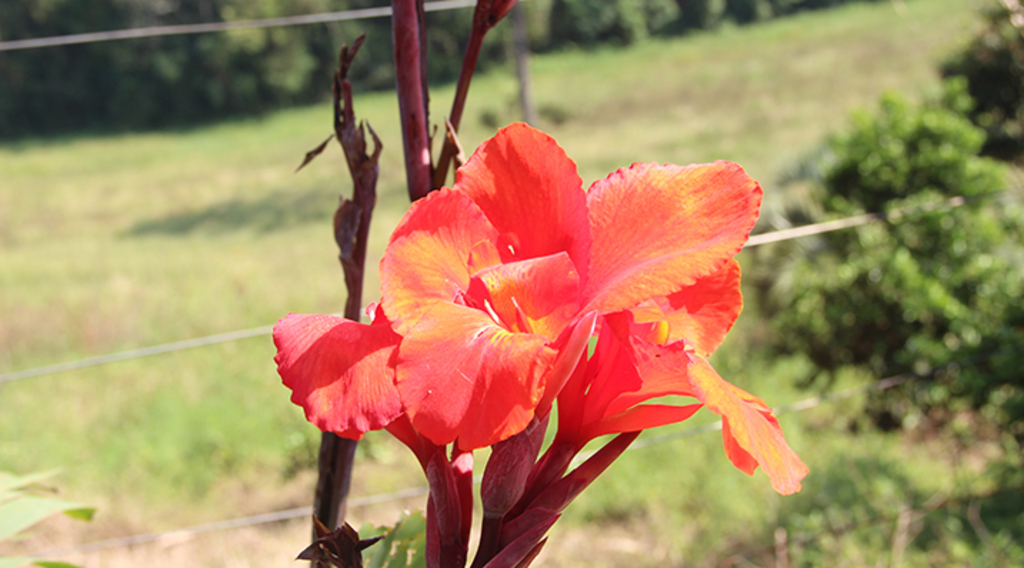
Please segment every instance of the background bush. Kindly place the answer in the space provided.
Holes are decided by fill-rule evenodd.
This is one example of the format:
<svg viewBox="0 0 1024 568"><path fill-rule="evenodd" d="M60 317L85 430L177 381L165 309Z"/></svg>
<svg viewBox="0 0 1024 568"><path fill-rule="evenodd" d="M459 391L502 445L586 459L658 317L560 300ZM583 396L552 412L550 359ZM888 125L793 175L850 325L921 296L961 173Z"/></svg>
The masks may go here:
<svg viewBox="0 0 1024 568"><path fill-rule="evenodd" d="M960 76L966 79L969 91L976 104L969 114L972 122L986 130L988 136L984 149L984 153L1006 159L1018 159L1024 152L1024 31L1024 8L1018 6L1014 11L1001 4L985 12L986 26L967 46L944 63L942 71L946 77Z"/></svg>
<svg viewBox="0 0 1024 568"><path fill-rule="evenodd" d="M962 114L971 106L962 81L949 83L943 99L916 105L893 93L883 96L878 112L857 114L850 129L834 137L819 162L822 182L813 192L820 207L811 215L819 220L919 208L917 213L774 248L761 260L773 269L760 277L773 332L773 342L780 351L805 354L816 366L815 377L831 377L843 367L861 367L880 377L904 373L935 374L934 380L922 381L908 392L879 397L871 410L881 426L898 426L908 417L930 416L945 421L964 408L979 409L1019 442L1024 441L1024 381L1017 370L1024 364L1020 299L1024 289L1024 217L1013 195L1005 192L1003 166L979 155L986 136ZM967 205L929 210L929 206L963 195Z"/></svg>

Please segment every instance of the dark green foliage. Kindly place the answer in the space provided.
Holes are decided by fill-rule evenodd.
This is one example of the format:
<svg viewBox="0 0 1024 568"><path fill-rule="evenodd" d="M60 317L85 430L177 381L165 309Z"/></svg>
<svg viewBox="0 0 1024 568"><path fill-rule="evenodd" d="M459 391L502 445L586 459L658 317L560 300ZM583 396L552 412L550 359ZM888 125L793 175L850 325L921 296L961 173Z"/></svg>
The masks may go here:
<svg viewBox="0 0 1024 568"><path fill-rule="evenodd" d="M679 27L683 29L710 29L718 25L724 13L726 5L725 0L678 0L680 11Z"/></svg>
<svg viewBox="0 0 1024 568"><path fill-rule="evenodd" d="M738 24L746 24L770 18L772 15L772 6L769 0L726 0L726 11Z"/></svg>
<svg viewBox="0 0 1024 568"><path fill-rule="evenodd" d="M12 87L2 103L0 137L100 126L110 128L159 126L192 122L220 115L257 112L271 105L305 102L321 96L313 84L315 76L327 74L334 64L330 37L324 28L291 28L117 41L0 53L0 81ZM115 0L45 2L21 0L7 5L9 12L0 18L0 34L7 40L152 25L220 21L232 13L239 19L266 16L259 5L194 0L182 0L173 13L161 14L157 3L132 3ZM308 6L280 4L274 16L299 13Z"/></svg>
<svg viewBox="0 0 1024 568"><path fill-rule="evenodd" d="M776 344L783 351L807 354L824 377L847 365L867 368L878 376L937 370L933 380L922 381L910 398L888 397L873 407L879 420L898 424L907 413L931 409L953 412L967 404L984 410L1000 424L1022 437L1024 380L1018 372L1024 362L1024 332L1020 298L1024 292L1024 216L1014 195L1004 193L1003 169L995 162L977 156L986 137L960 113L967 101L962 82L950 84L943 101L915 105L894 94L884 96L878 114L857 114L852 129L833 138L823 162L817 219L848 217L870 212L912 213L854 229L825 234L812 240L797 241L761 253L766 273L760 278ZM968 203L956 208L930 206L963 196Z"/></svg>
<svg viewBox="0 0 1024 568"><path fill-rule="evenodd" d="M627 44L647 36L647 31L644 10L647 0L553 0L550 16L550 36L553 47L567 44L586 45L608 42Z"/></svg>
<svg viewBox="0 0 1024 568"><path fill-rule="evenodd" d="M327 99L339 49L365 32L367 38L349 75L356 89L392 89L394 76L389 18L358 21L116 41L16 51L0 52L0 139L68 132L91 128L103 130L140 129L191 124L232 116L257 114L269 109ZM110 0L6 0L0 3L0 40L13 40L152 26L257 19L355 9L386 5L386 0ZM844 3L853 0L552 0L549 12L529 17L535 28L547 28L547 33L533 32L536 49L631 43L652 35L667 35L714 28L725 18L742 24L802 10ZM472 9L427 13L428 73L431 81L449 81L457 78L470 28ZM510 31L504 23L490 32L478 65L480 70L505 59Z"/></svg>
<svg viewBox="0 0 1024 568"><path fill-rule="evenodd" d="M226 116L258 113L271 108L322 100L330 95L329 88L339 49L365 31L368 37L349 76L361 88L388 88L394 85L390 25L387 17L362 21L114 41L0 53L0 138L92 128L111 129L159 127L192 123ZM380 0L181 0L172 7L153 1L109 0L15 0L0 4L0 38L10 40L147 26L255 19L380 6ZM449 80L457 76L470 24L471 10L427 14L429 68L432 80ZM490 41L481 59L483 65L504 55L503 46Z"/></svg>
<svg viewBox="0 0 1024 568"><path fill-rule="evenodd" d="M969 115L972 121L984 129L988 136L984 150L986 154L1005 159L1019 158L1024 152L1024 30L1024 8L1013 11L1000 5L986 12L987 26L964 49L952 57L943 65L942 72L946 77L961 76L967 80L969 91L977 104Z"/></svg>
<svg viewBox="0 0 1024 568"><path fill-rule="evenodd" d="M547 21L549 26L548 43L542 48L556 48L567 45L590 46L608 42L620 44L627 44L650 35L667 35L685 33L691 30L712 29L725 20L746 24L781 15L789 15L800 11L830 7L858 0L553 0Z"/></svg>

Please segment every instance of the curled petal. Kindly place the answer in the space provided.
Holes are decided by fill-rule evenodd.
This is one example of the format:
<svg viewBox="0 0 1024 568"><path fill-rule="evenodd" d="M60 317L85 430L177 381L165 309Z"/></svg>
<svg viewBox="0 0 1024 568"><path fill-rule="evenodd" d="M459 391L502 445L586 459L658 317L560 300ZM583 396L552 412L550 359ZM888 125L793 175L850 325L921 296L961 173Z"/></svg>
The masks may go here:
<svg viewBox="0 0 1024 568"><path fill-rule="evenodd" d="M601 340L609 347L598 346L593 363L598 369L597 374L609 373L602 368L609 367L613 379L597 380L591 388L591 397L594 401L601 395L606 401L603 411L606 416L619 414L637 405L658 397L669 396L694 396L693 389L687 378L687 368L691 360L691 350L683 341L661 346L630 333L635 329L629 311L605 317Z"/></svg>
<svg viewBox="0 0 1024 568"><path fill-rule="evenodd" d="M543 388L542 377L556 354L541 335L510 332L496 325L487 314L475 309L454 304L437 304L428 310L400 345L397 373L397 384L408 413L417 430L436 444L443 445L458 439L460 449L470 450L491 445L523 430L532 419Z"/></svg>
<svg viewBox="0 0 1024 568"><path fill-rule="evenodd" d="M604 435L638 431L681 422L689 418L704 405L698 404L693 404L682 406L651 404L636 406L619 414L607 417L592 425L583 431L581 439L590 440Z"/></svg>
<svg viewBox="0 0 1024 568"><path fill-rule="evenodd" d="M666 296L641 303L633 312L636 323L664 321L668 323L668 334L661 343L684 341L702 355L707 356L720 345L740 314L743 304L740 286L740 268L736 259L730 259L721 269L696 281L693 285L687 286Z"/></svg>
<svg viewBox="0 0 1024 568"><path fill-rule="evenodd" d="M596 311L585 315L569 329L565 331L555 346L558 353L550 368L544 380L544 394L536 409L537 415L542 418L547 417L553 403L573 376L576 369L581 366L586 367L584 355L589 345L589 341L594 331L597 319Z"/></svg>
<svg viewBox="0 0 1024 568"><path fill-rule="evenodd" d="M553 255L500 265L480 272L473 277L469 289L469 299L478 305L473 307L488 311L506 330L543 335L554 342L568 326L576 315L578 291L578 276L573 264L564 252Z"/></svg>
<svg viewBox="0 0 1024 568"><path fill-rule="evenodd" d="M631 308L648 299L665 296L717 271L742 247L756 221L762 193L760 187L737 165L727 162L716 162L712 164L686 166L639 164L618 171L593 185L587 195L593 240L591 261L584 292L585 310L593 309L606 313Z"/></svg>
<svg viewBox="0 0 1024 568"><path fill-rule="evenodd" d="M594 353L588 361L582 361L559 395L559 436L562 440L579 446L596 437L606 434L642 430L685 420L700 408L700 404L684 406L642 404L652 399L672 395L693 396L693 390L685 376L690 357L683 342L668 346L652 344L631 336L632 325L628 312L604 317Z"/></svg>
<svg viewBox="0 0 1024 568"><path fill-rule="evenodd" d="M585 193L575 165L551 137L522 123L516 123L500 130L497 135L483 144L457 172L454 188L466 194L477 204L501 235L498 247L504 259L523 259L566 252L580 270L587 266L590 248L590 234Z"/></svg>
<svg viewBox="0 0 1024 568"><path fill-rule="evenodd" d="M769 477L773 486L780 494L791 494L800 490L802 478L808 473L808 469L785 441L780 427L770 408L760 399L724 381L703 357L694 354L689 370L689 378L699 398L710 410L723 417L723 437L726 453L735 466L749 475L760 465Z"/></svg>
<svg viewBox="0 0 1024 568"><path fill-rule="evenodd" d="M392 358L401 338L386 325L365 325L349 320L332 316L291 314L274 325L273 338L279 352L275 358L284 384L293 391L291 401L304 408L307 419L323 431L330 431L347 438L360 439L365 432L382 428L402 414L403 408L394 380L395 376Z"/></svg>
<svg viewBox="0 0 1024 568"><path fill-rule="evenodd" d="M409 212L395 231L381 263L382 304L387 315L395 324L396 330L404 336L426 309L438 302L450 302L468 289L472 273L487 266L471 266L472 261L497 261L498 255L493 249L498 234L477 207L465 195L443 188L414 203Z"/></svg>

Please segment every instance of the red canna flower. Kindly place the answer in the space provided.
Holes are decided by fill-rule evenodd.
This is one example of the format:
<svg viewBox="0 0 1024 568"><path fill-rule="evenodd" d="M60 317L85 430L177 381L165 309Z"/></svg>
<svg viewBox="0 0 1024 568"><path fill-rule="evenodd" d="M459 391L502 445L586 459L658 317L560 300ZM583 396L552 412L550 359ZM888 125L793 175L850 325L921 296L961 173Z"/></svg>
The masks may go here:
<svg viewBox="0 0 1024 568"><path fill-rule="evenodd" d="M665 422L664 411L679 420L680 410L650 410L636 405L662 392L686 392L729 418L728 435L738 443L726 448L735 464L752 471L751 461L768 469L757 443L775 444L763 451L778 452L779 439L766 439L735 417L758 405L748 394L736 408L729 390L708 378L703 357L719 344L740 311L738 266L732 258L744 244L757 218L762 190L739 166L726 162L688 166L639 164L617 171L584 192L574 164L548 135L518 123L485 142L458 172L453 188L439 190L414 204L391 238L381 264L382 298L374 324L364 325L326 316L290 315L275 327L279 372L310 420L320 427L355 439L404 415L420 435L440 446L456 441L462 451L489 446L520 432L535 418L544 418L575 369L592 367L578 364L599 316L603 346L594 357L618 368L624 356L639 377L629 376L639 390L625 392L612 370L597 371L610 393L598 420L584 418L576 435L587 437ZM674 380L646 362L653 350L672 353ZM575 412L592 412L596 391ZM559 407L574 399L567 392Z"/></svg>

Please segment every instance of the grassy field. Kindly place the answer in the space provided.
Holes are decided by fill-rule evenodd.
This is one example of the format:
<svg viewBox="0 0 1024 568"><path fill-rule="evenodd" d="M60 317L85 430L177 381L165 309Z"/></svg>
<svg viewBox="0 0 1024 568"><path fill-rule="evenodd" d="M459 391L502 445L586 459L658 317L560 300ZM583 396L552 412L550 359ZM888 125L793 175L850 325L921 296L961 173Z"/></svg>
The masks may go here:
<svg viewBox="0 0 1024 568"><path fill-rule="evenodd" d="M330 132L330 108L322 105L202 128L120 136L83 136L0 145L0 374L96 355L272 323L289 312L338 312L345 296L329 222L339 194L350 186L336 147L298 174L293 173L302 156ZM960 0L911 0L854 5L762 24L617 49L544 55L533 58L534 95L544 117L541 123L576 160L586 184L634 161L689 163L721 158L737 161L765 185L768 201L776 174L820 143L856 107L871 106L885 88L919 95L937 85L936 63L977 25L972 6ZM100 507L97 521L84 526L61 520L24 546L41 549L309 504L312 455L318 437L275 377L271 340L259 338L0 385L0 468L21 472L62 467L58 482L67 497ZM546 566L687 565L722 562L743 552L757 562L772 560L779 526L834 527L845 519L813 516L848 504L849 515L889 519L905 503L919 503L966 476L945 442L850 434L845 427L860 405L848 402L836 407L782 418L788 437L814 471L802 495L780 500L760 473L751 481L727 465L717 435L682 439L632 452L575 506L545 553ZM308 535L305 521L262 529L250 529L78 557L90 566L271 566L290 561ZM378 259L388 234L406 209L395 96L382 93L357 96L356 112L380 133L385 146L370 256ZM788 378L801 374L801 361L749 361L741 327L716 361L724 376L780 405L803 397ZM383 436L372 436L362 447L353 493L365 495L419 485L420 475L404 451ZM471 148L494 132L485 123L515 121L515 83L511 70L498 70L478 78L471 94L462 139ZM849 539L838 536L817 547L850 557L852 565L876 564L891 552L895 519L881 530ZM420 507L422 499L353 510L355 520L393 521L402 506ZM452 88L434 90L434 117L443 116ZM904 485L875 480L876 472L892 472ZM841 472L862 474L844 482ZM850 375L847 385L867 379Z"/></svg>

